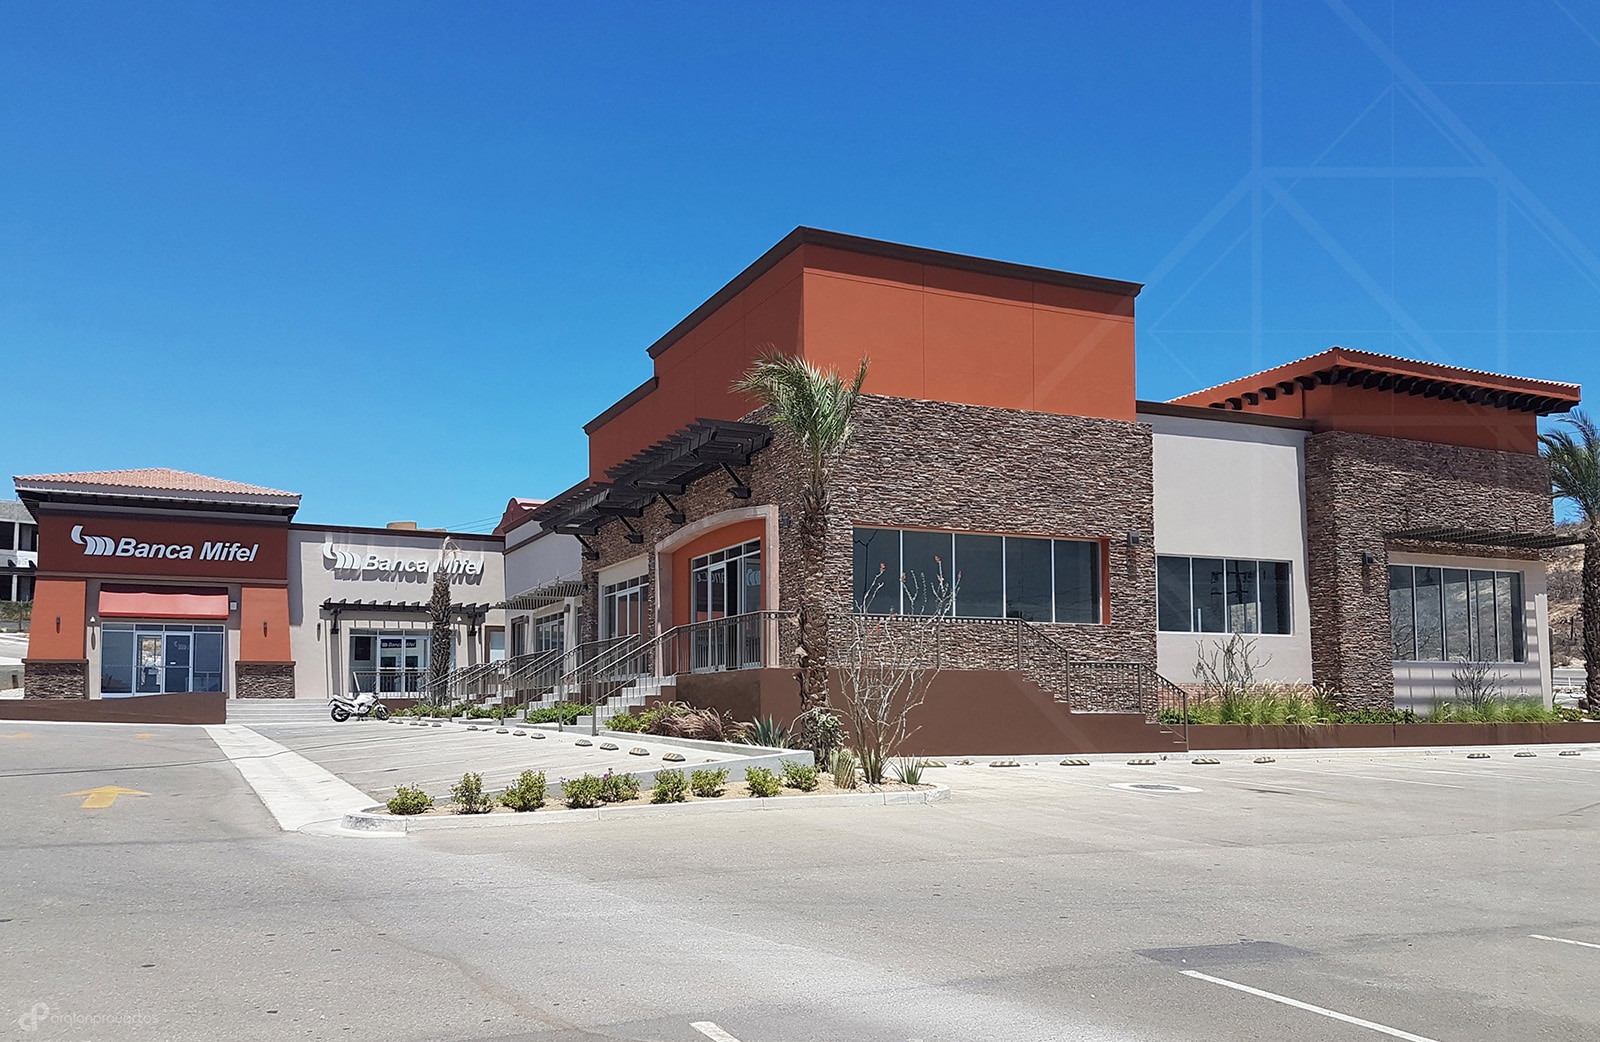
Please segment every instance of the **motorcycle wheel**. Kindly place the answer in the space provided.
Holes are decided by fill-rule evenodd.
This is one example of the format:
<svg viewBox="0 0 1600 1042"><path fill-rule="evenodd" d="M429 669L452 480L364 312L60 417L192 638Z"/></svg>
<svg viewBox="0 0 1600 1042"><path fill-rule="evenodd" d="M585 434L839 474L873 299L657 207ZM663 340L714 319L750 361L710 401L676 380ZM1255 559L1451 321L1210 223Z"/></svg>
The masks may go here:
<svg viewBox="0 0 1600 1042"><path fill-rule="evenodd" d="M332 708L330 715L335 722L343 722L349 719L350 713L348 710L340 706L336 706Z"/></svg>
<svg viewBox="0 0 1600 1042"><path fill-rule="evenodd" d="M389 719L390 713L389 709L380 703L373 709L372 714L375 718L381 721Z"/></svg>

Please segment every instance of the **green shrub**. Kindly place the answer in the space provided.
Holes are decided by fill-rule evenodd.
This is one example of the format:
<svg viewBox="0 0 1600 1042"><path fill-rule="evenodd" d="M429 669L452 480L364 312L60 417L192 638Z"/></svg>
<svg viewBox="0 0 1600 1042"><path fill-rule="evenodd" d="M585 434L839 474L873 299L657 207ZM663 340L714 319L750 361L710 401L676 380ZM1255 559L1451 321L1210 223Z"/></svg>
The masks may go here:
<svg viewBox="0 0 1600 1042"><path fill-rule="evenodd" d="M636 798L640 792L640 784L638 779L629 774L615 774L608 770L601 780L601 801L608 803L622 802Z"/></svg>
<svg viewBox="0 0 1600 1042"><path fill-rule="evenodd" d="M807 792L812 791L818 786L819 770L814 766L785 761L782 766L782 781L785 786Z"/></svg>
<svg viewBox="0 0 1600 1042"><path fill-rule="evenodd" d="M502 805L519 812L527 812L536 810L543 806L546 801L547 783L545 773L525 770L513 785L500 795L499 799Z"/></svg>
<svg viewBox="0 0 1600 1042"><path fill-rule="evenodd" d="M527 723L560 723L567 725L575 724L579 716L584 714L586 708L570 703L558 703L549 707L529 708L523 716Z"/></svg>
<svg viewBox="0 0 1600 1042"><path fill-rule="evenodd" d="M1560 722L1561 716L1538 699L1492 696L1477 702L1436 702L1427 718L1431 722L1470 723L1545 723Z"/></svg>
<svg viewBox="0 0 1600 1042"><path fill-rule="evenodd" d="M402 815L410 815L421 814L433 806L433 799L419 788L401 784L393 797L387 803L387 809L391 814Z"/></svg>
<svg viewBox="0 0 1600 1042"><path fill-rule="evenodd" d="M681 770L665 769L656 773L651 794L651 802L658 804L686 801L689 784Z"/></svg>
<svg viewBox="0 0 1600 1042"><path fill-rule="evenodd" d="M750 767L745 770L745 780L751 795L755 797L770 797L777 796L780 792L782 787L778 777L769 769L758 767Z"/></svg>
<svg viewBox="0 0 1600 1042"><path fill-rule="evenodd" d="M640 733L643 729L643 724L640 718L629 712L621 712L610 718L606 726L613 731L633 733Z"/></svg>
<svg viewBox="0 0 1600 1042"><path fill-rule="evenodd" d="M602 779L587 773L578 778L561 781L564 801L569 808L591 808L599 805L602 798Z"/></svg>
<svg viewBox="0 0 1600 1042"><path fill-rule="evenodd" d="M456 813L463 814L487 813L492 807L494 801L483 792L481 773L467 772L462 778L450 791L455 804Z"/></svg>
<svg viewBox="0 0 1600 1042"><path fill-rule="evenodd" d="M697 769L692 772L690 780L691 790L696 797L705 798L719 797L723 794L727 779L728 773L726 769Z"/></svg>
<svg viewBox="0 0 1600 1042"><path fill-rule="evenodd" d="M921 784L922 779L923 763L918 759L909 757L897 760L894 766L896 778L901 783L914 786Z"/></svg>
<svg viewBox="0 0 1600 1042"><path fill-rule="evenodd" d="M835 787L842 789L855 789L857 785L857 762L855 756L850 750L841 748L835 750L829 762L829 772L832 777Z"/></svg>
<svg viewBox="0 0 1600 1042"><path fill-rule="evenodd" d="M834 751L841 747L843 740L843 723L839 715L824 707L816 707L803 714L795 721L795 747L809 747L816 753L819 763L827 763Z"/></svg>
<svg viewBox="0 0 1600 1042"><path fill-rule="evenodd" d="M1556 706L1552 708L1560 721L1565 722L1580 722L1585 719L1583 712L1575 707L1565 706Z"/></svg>

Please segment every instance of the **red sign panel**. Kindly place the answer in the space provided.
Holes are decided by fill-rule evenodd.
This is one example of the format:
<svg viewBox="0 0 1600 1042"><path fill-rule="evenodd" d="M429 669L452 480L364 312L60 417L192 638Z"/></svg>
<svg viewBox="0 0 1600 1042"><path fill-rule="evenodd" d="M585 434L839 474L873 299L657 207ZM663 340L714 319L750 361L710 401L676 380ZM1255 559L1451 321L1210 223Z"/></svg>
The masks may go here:
<svg viewBox="0 0 1600 1042"><path fill-rule="evenodd" d="M132 575L157 577L287 582L287 526L223 521L186 521L169 519L44 513L39 520L39 571L111 576Z"/></svg>

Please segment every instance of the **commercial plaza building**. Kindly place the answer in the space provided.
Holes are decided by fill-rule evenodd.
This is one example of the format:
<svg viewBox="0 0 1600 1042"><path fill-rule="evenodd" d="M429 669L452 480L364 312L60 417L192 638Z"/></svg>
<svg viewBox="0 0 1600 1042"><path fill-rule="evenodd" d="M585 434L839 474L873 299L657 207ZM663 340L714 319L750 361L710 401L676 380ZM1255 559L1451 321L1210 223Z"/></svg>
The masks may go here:
<svg viewBox="0 0 1600 1042"><path fill-rule="evenodd" d="M55 698L137 693L167 682L148 664L188 655L186 684L245 695L318 697L353 688L412 695L431 655L422 607L433 570L447 560L459 607L452 661L460 670L503 660L501 691L553 699L580 689L586 662L634 670L614 705L667 694L749 716L796 711L794 614L802 581L818 585L832 614L916 612L895 577L960 577L923 728L985 719L1018 734L1054 713L1148 710L1148 692L1192 681L1195 662L1236 632L1254 642L1261 677L1327 683L1351 706L1427 705L1452 691L1460 661L1487 663L1509 691L1550 697L1544 550L1555 544L1548 477L1538 456L1537 418L1577 405L1580 388L1337 348L1167 403L1135 398L1135 284L798 228L652 345L653 375L588 424L589 474L550 501L512 499L493 537L424 532L292 525L298 495L166 471L18 477L17 491L41 527L28 694ZM871 359L854 442L834 472L833 520L820 573L803 577L799 555L800 466L794 449L732 385L759 355L775 351L847 373Z"/></svg>
<svg viewBox="0 0 1600 1042"><path fill-rule="evenodd" d="M854 445L837 466L825 565L815 581L835 614L859 611L873 575L960 575L941 678L946 706L978 717L995 708L1008 673L1068 710L1138 709L1110 678L1152 668L1173 681L1190 682L1196 660L1232 632L1254 640L1268 678L1325 682L1353 706L1426 705L1450 688L1458 660L1489 661L1511 691L1549 696L1543 548L1555 543L1549 486L1537 449L1537 418L1578 404L1579 388L1338 348L1169 403L1142 402L1134 396L1136 284L967 257L802 228L787 237L649 347L655 373L589 424L589 476L530 513L545 529L583 541L584 640L634 640L680 697L740 709L793 709L801 471L792 449L731 386L761 353L773 350L847 373L871 359ZM911 610L892 582L865 609L873 613Z"/></svg>
<svg viewBox="0 0 1600 1042"><path fill-rule="evenodd" d="M298 494L169 470L134 470L17 477L15 488L39 524L40 552L26 667L26 695L38 698L95 698L209 692L257 698L323 697L359 689L405 698L419 693L432 657L444 653L459 666L503 654L501 540L497 537L416 530L415 526L380 529L292 524L301 499ZM450 649L433 648L425 606L440 568L451 576L455 639Z"/></svg>

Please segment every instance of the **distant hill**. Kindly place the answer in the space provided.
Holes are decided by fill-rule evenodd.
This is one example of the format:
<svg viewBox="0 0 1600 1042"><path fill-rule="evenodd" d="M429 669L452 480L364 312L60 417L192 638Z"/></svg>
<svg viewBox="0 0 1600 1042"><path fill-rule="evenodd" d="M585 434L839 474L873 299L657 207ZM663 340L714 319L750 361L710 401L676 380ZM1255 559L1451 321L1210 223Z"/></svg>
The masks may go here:
<svg viewBox="0 0 1600 1042"><path fill-rule="evenodd" d="M1581 616L1583 551L1581 546L1569 546L1547 551L1548 609L1552 648L1552 661L1554 666L1581 665L1583 660L1582 647L1582 620ZM1558 525L1557 530L1564 533L1577 531L1578 525Z"/></svg>

